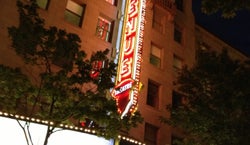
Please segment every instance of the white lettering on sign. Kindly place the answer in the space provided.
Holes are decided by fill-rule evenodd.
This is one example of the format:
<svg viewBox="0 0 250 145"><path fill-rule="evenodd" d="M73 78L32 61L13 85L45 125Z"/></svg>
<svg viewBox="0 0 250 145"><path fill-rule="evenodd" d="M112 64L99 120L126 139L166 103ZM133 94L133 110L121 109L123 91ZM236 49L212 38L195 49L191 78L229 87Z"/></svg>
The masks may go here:
<svg viewBox="0 0 250 145"><path fill-rule="evenodd" d="M117 95L124 92L125 91L132 88L132 83L133 82L129 83L115 90L115 95Z"/></svg>

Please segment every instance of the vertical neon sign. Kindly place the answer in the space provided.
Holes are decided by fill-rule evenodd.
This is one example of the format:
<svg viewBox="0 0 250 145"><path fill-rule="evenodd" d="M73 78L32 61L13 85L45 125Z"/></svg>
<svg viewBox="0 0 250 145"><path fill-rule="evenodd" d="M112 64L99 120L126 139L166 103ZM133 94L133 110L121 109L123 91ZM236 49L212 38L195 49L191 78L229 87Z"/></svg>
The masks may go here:
<svg viewBox="0 0 250 145"><path fill-rule="evenodd" d="M142 57L143 41L144 26L145 20L145 16L146 0L126 0L126 5L125 9L121 41L119 59L118 65L118 69L115 88L111 91L112 96L116 99L119 113L121 113L121 117L124 117L128 113L133 113L137 108L137 104L140 86L140 73Z"/></svg>

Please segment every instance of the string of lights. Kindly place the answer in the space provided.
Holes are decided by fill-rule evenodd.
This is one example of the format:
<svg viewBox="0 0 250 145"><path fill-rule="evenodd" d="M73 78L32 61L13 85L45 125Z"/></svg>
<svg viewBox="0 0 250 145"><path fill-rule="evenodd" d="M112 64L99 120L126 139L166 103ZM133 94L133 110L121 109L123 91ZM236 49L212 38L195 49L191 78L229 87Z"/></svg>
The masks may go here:
<svg viewBox="0 0 250 145"><path fill-rule="evenodd" d="M6 112L1 112L0 110L0 116L4 117L8 117L8 118L20 120L27 121L35 123L37 123L45 125L50 125L52 126L56 124L52 121L44 120L37 118L29 117L21 115L8 113ZM97 132L93 129L86 128L82 127L79 127L71 125L63 124L59 124L58 128L59 127L65 129L87 133L95 135L96 133ZM135 139L122 135L118 135L118 139L123 140L125 140L134 144L139 145L146 145L146 144Z"/></svg>

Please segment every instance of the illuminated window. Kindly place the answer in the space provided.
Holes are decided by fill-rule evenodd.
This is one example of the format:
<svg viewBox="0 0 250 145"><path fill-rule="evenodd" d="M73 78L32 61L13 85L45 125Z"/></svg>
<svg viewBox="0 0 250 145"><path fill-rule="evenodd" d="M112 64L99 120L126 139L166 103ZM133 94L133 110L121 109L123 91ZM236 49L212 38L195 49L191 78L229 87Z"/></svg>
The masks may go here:
<svg viewBox="0 0 250 145"><path fill-rule="evenodd" d="M153 107L158 108L159 104L159 93L160 85L155 82L154 82L150 80L148 81L148 85L147 100L147 105L149 105Z"/></svg>
<svg viewBox="0 0 250 145"><path fill-rule="evenodd" d="M148 145L157 145L157 141L158 127L155 126L148 123L145 123L144 139L144 142Z"/></svg>
<svg viewBox="0 0 250 145"><path fill-rule="evenodd" d="M116 0L104 0L107 2L113 5L116 5Z"/></svg>
<svg viewBox="0 0 250 145"><path fill-rule="evenodd" d="M161 67L161 48L159 48L152 44L151 46L150 55L150 63L157 67Z"/></svg>
<svg viewBox="0 0 250 145"><path fill-rule="evenodd" d="M49 1L50 0L36 0L38 6L43 9L48 9Z"/></svg>
<svg viewBox="0 0 250 145"><path fill-rule="evenodd" d="M86 6L85 4L81 5L71 0L68 0L67 3L65 13L65 20L66 20L71 23L77 26L81 26L85 10Z"/></svg>
<svg viewBox="0 0 250 145"><path fill-rule="evenodd" d="M179 26L175 25L174 30L174 40L179 43L181 44L182 42L183 37L182 39L183 35L182 37L183 33L182 30Z"/></svg>
<svg viewBox="0 0 250 145"><path fill-rule="evenodd" d="M181 11L183 11L183 0L175 0L175 4L177 9Z"/></svg>
<svg viewBox="0 0 250 145"><path fill-rule="evenodd" d="M113 22L108 21L108 20L101 17L98 17L98 19L96 31L96 36L102 39L103 40L110 42L111 42L111 37L113 24L112 24Z"/></svg>
<svg viewBox="0 0 250 145"><path fill-rule="evenodd" d="M183 63L182 59L175 55L174 54L173 61L173 67L174 71L176 74L182 69Z"/></svg>

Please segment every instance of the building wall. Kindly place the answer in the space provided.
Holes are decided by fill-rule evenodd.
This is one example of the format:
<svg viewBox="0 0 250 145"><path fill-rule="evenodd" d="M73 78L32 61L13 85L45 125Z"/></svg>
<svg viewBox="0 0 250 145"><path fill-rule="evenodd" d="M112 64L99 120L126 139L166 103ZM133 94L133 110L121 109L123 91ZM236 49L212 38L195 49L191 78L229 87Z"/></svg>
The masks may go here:
<svg viewBox="0 0 250 145"><path fill-rule="evenodd" d="M168 9L164 9L161 4L160 4L155 1L147 2L145 33L144 38L143 59L141 75L141 82L143 83L144 87L141 92L139 100L139 110L144 118L144 123L137 128L131 130L129 134L140 140L144 140L145 132L145 123L152 124L158 128L157 139L157 145L164 145L171 144L172 128L160 122L159 116L169 117L170 115L166 108L167 105L172 103L172 90L174 89L173 82L175 79L175 73L173 69L173 58L175 55L182 59L183 65L186 64L191 65L194 61L195 48L194 23L194 18L191 10L192 8L192 1L185 1L184 12L179 11L172 7ZM152 107L146 103L147 99L148 85L148 80L152 80L160 85L159 98L159 104L158 108ZM150 49L152 43L156 45L161 48L162 55L161 56L162 62L160 67L157 67L151 64L149 60L150 56ZM181 27L183 34L183 40L181 44L174 41L174 29L176 23ZM155 6L160 12L162 16L160 21L162 29L153 27L154 15L154 10Z"/></svg>
<svg viewBox="0 0 250 145"><path fill-rule="evenodd" d="M107 48L112 48L112 44L108 42L104 41L99 38L95 36L96 29L98 17L99 16L101 15L108 19L112 20L116 20L117 12L117 7L114 6L104 0L95 1L87 0L76 0L77 3L82 4L86 4L86 8L82 22L82 26L80 27L73 25L65 20L64 17L64 13L67 2L67 0L51 0L49 6L48 10L46 10L40 9L41 14L46 20L46 24L49 26L56 26L59 28L65 29L69 32L75 33L79 35L82 41L81 46L81 48L87 52L89 54L97 50L103 50Z"/></svg>
<svg viewBox="0 0 250 145"><path fill-rule="evenodd" d="M81 41L81 48L89 54L89 56L94 52L98 50L105 50L106 48L110 49L110 57L112 52L115 45L115 41L116 35L113 36L114 40L112 41L113 43L107 42L95 36L98 16L105 16L105 18L116 21L114 26L117 30L117 24L116 20L117 12L117 7L112 5L104 0L93 1L89 0L81 0L75 1L80 4L83 3L87 5L81 28L68 22L64 18L64 13L67 2L67 0L50 0L50 2L47 10L43 9L39 9L39 13L41 17L45 19L45 23L47 27L51 26L55 26L61 29L65 29L68 32L74 33L80 36ZM16 4L16 0L4 1L6 0L0 0L0 22L1 20L0 27L0 34L1 40L0 38L1 52L0 63L4 63L8 65L16 67L21 65L22 66L24 65L19 57L16 56L15 53L11 47L11 42L9 36L8 38L8 33L7 28L11 26L17 26L19 22L17 9Z"/></svg>
<svg viewBox="0 0 250 145"><path fill-rule="evenodd" d="M17 9L15 6L15 1L8 1L0 0L1 9L0 12L0 22L1 20L0 27L0 45L1 53L0 62L1 64L5 63L8 65L15 66L22 65L22 64L19 58L18 60L17 58L14 51L10 49L11 47L11 42L8 36L8 30L7 28L11 26L19 24L18 23L18 16Z"/></svg>
<svg viewBox="0 0 250 145"><path fill-rule="evenodd" d="M166 9L161 5L160 0L147 0L146 13L146 20L144 36L143 51L143 59L141 71L141 81L144 86L140 94L139 103L139 109L144 119L144 123L135 128L131 129L126 135L134 138L140 141L144 141L145 132L145 123L152 124L158 128L157 139L157 145L166 145L171 144L171 136L179 133L170 127L159 122L159 116L169 117L170 116L169 112L165 109L167 105L172 103L172 92L174 89L173 82L176 78L176 77L173 67L173 62L174 56L178 56L182 61L183 65L186 64L190 66L195 62L195 52L196 48L200 47L200 42L204 42L213 48L220 49L226 47L230 49L230 53L233 52L235 57L240 58L245 56L233 48L195 24L194 17L192 11L192 0L183 0L183 11L178 10L174 6ZM75 0L76 2L83 3L87 5L82 25L80 28L64 20L64 13L67 1L68 0L51 0L47 10L39 9L40 14L46 21L46 26L55 26L62 29L65 29L69 32L75 33L79 35L82 41L81 44L81 48L89 54L97 50L103 50L107 48L111 49L110 57L114 58L116 54L117 38L118 24L121 20L120 10L122 1L118 0L117 6L112 5L104 0ZM26 72L34 74L37 70L31 70L26 66L24 64L11 47L11 42L8 36L7 28L14 25L18 25L18 15L15 3L15 0L0 0L0 64L3 64L15 67L22 66ZM108 19L115 21L113 36L112 42L107 42L95 36L97 21L100 15ZM158 106L157 108L147 105L148 81L152 80L160 85ZM150 63L151 44L154 44L161 48L161 64L159 68ZM175 25L178 25L182 31L182 43L177 43L174 39L174 31ZM161 27L153 27L154 19L154 9L155 7L162 16L159 18Z"/></svg>
<svg viewBox="0 0 250 145"><path fill-rule="evenodd" d="M220 39L214 35L210 33L200 26L196 25L195 27L196 43L196 48L206 49L210 51L213 51L220 52L224 49L226 49L231 57L234 59L241 60L247 59L247 55L234 48Z"/></svg>

